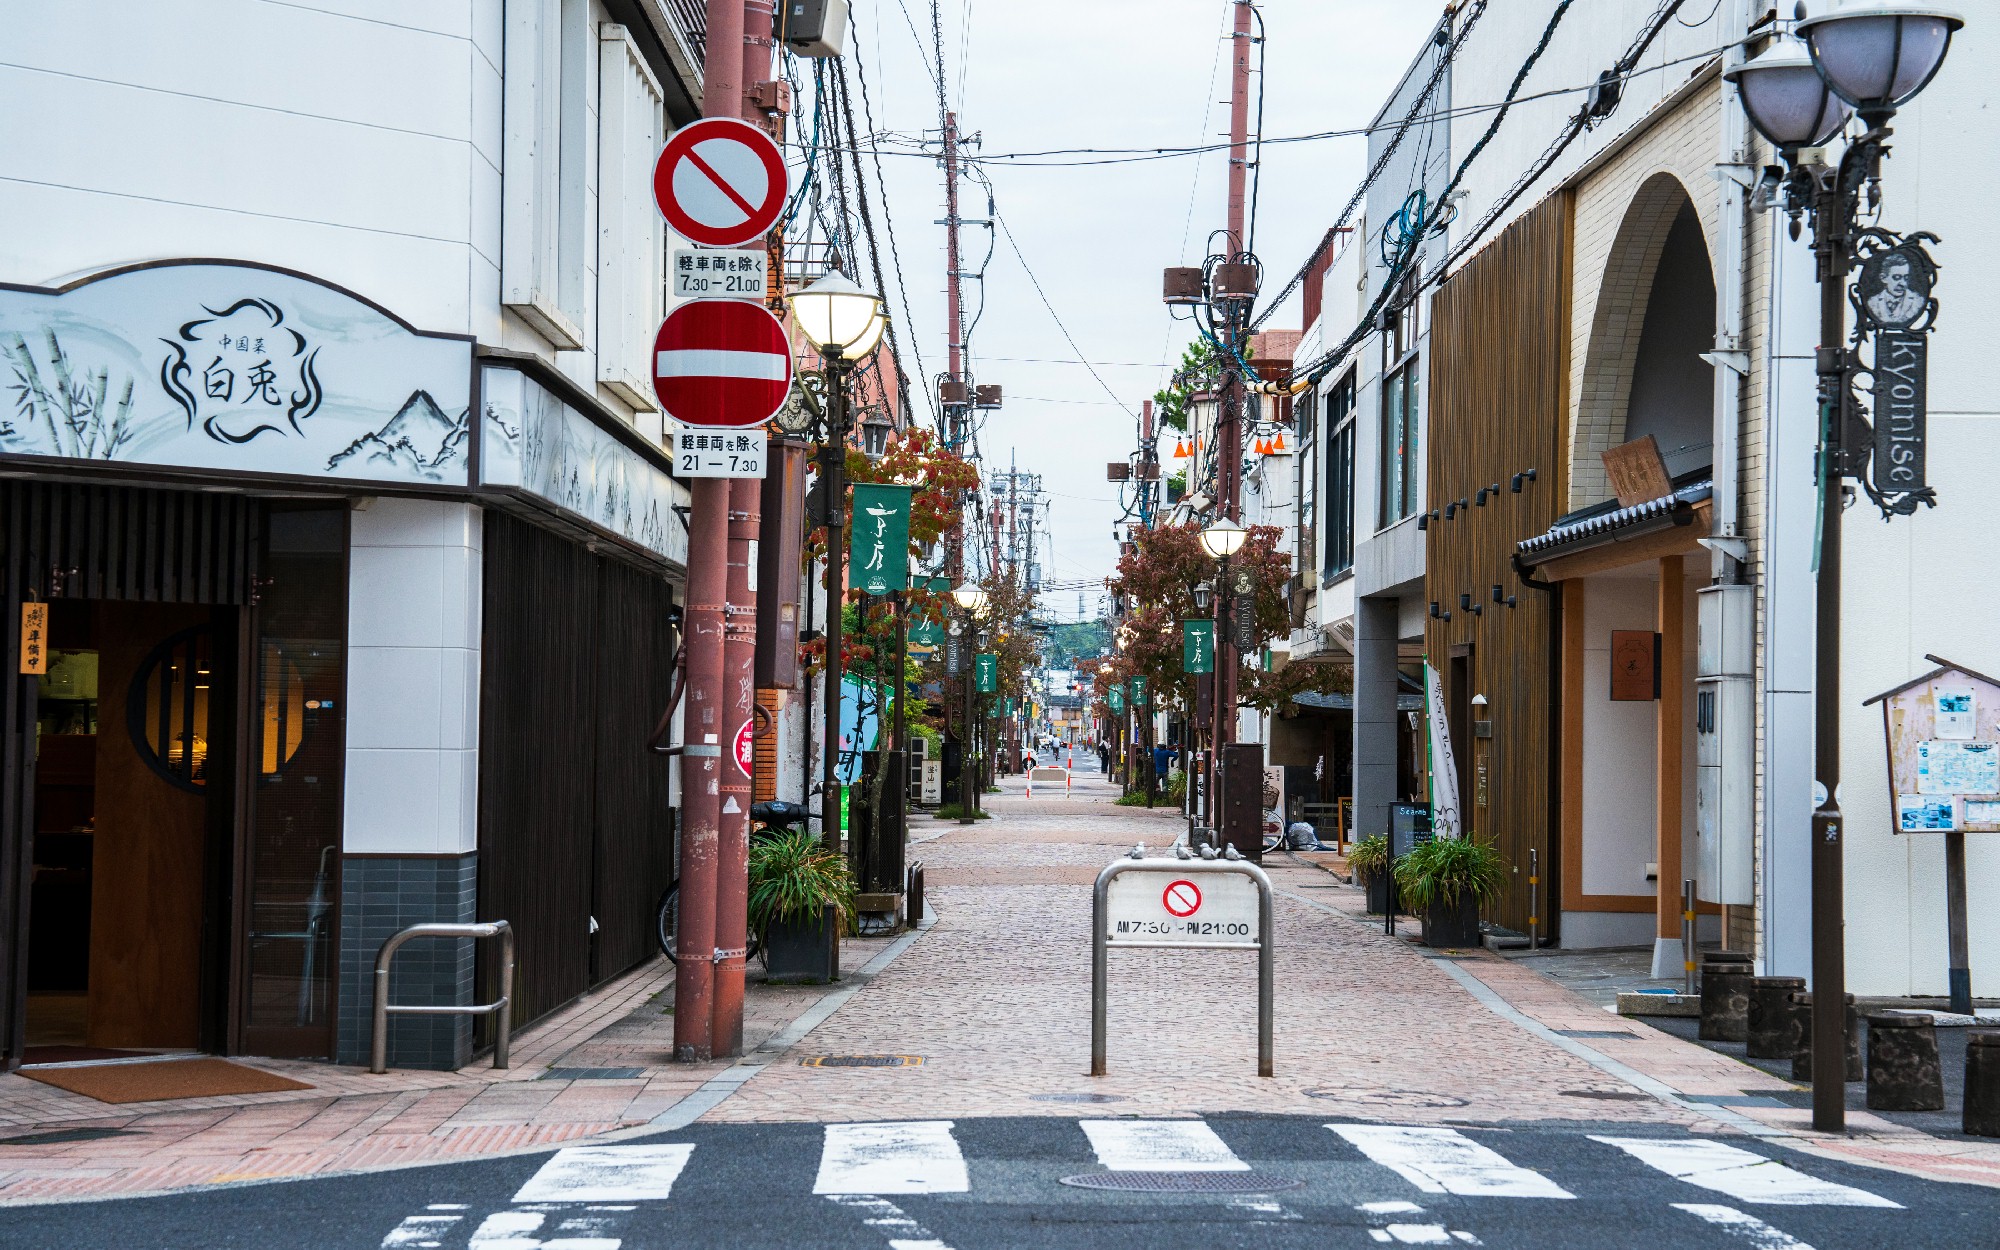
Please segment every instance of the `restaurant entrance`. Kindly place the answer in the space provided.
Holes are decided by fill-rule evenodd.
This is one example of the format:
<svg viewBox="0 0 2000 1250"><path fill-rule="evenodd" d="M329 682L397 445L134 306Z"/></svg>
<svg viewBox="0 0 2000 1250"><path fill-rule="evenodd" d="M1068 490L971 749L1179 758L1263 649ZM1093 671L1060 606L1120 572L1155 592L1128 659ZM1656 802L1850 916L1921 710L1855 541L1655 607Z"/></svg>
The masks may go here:
<svg viewBox="0 0 2000 1250"><path fill-rule="evenodd" d="M266 502L235 495L31 482L0 483L9 621L20 622L22 601L46 603L45 673L20 673L24 630L12 630L0 772L0 1037L6 1067L172 1050L310 1057L332 1054L343 742L341 723L345 621L346 502Z"/></svg>

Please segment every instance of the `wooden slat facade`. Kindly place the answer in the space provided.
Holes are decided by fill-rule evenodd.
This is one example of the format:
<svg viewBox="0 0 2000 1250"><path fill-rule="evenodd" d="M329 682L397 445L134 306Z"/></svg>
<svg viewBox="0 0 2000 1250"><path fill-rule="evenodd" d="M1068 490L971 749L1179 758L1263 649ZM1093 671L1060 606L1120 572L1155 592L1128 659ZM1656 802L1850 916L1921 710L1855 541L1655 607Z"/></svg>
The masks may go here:
<svg viewBox="0 0 2000 1250"><path fill-rule="evenodd" d="M645 742L668 699L671 655L664 629L672 591L663 577L605 557L530 523L490 508L485 515L480 791L479 912L482 919L509 919L517 932L516 1024L538 1019L654 954L653 907L671 878L675 813L668 806L669 760L645 751Z"/></svg>
<svg viewBox="0 0 2000 1250"><path fill-rule="evenodd" d="M1570 323L1571 207L1567 193L1557 193L1507 228L1438 289L1432 305L1429 434L1426 598L1450 616L1429 618L1425 638L1428 661L1443 675L1460 774L1465 831L1492 838L1511 867L1510 887L1485 918L1521 932L1530 928L1530 863L1540 866L1538 932L1549 936L1560 871L1554 769L1558 754L1558 672L1554 659L1560 607L1556 594L1524 586L1509 561L1518 541L1545 531L1564 509L1567 496L1565 441ZM1512 493L1513 475L1532 469L1537 476ZM1491 736L1477 736L1474 720L1487 721ZM1473 695L1485 695L1486 707L1471 708ZM1461 595L1470 595L1475 612L1461 607ZM1483 505L1473 503L1482 488L1490 488Z"/></svg>

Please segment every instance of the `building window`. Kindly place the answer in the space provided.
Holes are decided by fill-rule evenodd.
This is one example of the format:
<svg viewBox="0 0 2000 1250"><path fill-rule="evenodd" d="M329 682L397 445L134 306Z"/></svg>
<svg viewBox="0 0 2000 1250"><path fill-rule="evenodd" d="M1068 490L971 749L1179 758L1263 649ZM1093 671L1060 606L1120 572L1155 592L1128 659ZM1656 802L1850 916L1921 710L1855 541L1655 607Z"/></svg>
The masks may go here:
<svg viewBox="0 0 2000 1250"><path fill-rule="evenodd" d="M598 58L599 239L596 348L598 380L636 410L651 411L657 407L651 383L652 345L662 313L665 272L663 257L665 228L651 199L651 170L664 139L663 91L624 26L606 22L599 27Z"/></svg>
<svg viewBox="0 0 2000 1250"><path fill-rule="evenodd" d="M590 72L588 0L507 0L503 92L503 188L501 280L503 303L561 351L584 347L586 248L588 240L586 173Z"/></svg>
<svg viewBox="0 0 2000 1250"><path fill-rule="evenodd" d="M1324 452L1327 485L1325 494L1326 534L1324 574L1329 579L1352 568L1354 547L1355 373L1351 370L1325 398L1327 433Z"/></svg>
<svg viewBox="0 0 2000 1250"><path fill-rule="evenodd" d="M1420 444L1421 406L1417 315L1420 302L1408 287L1399 307L1386 314L1383 335L1383 377L1381 395L1382 442L1379 523L1383 529L1409 516L1417 509L1423 462Z"/></svg>

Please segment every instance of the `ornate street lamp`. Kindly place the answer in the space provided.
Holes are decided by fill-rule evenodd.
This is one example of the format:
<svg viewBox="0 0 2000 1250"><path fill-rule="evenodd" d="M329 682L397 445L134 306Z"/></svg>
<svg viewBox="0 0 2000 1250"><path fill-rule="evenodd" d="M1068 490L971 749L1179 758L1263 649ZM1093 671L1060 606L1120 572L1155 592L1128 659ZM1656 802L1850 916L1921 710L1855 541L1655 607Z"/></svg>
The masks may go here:
<svg viewBox="0 0 2000 1250"><path fill-rule="evenodd" d="M1945 59L1953 33L1964 25L1956 13L1908 0L1878 3L1848 4L1818 16L1803 17L1796 30L1806 42L1813 62L1829 88L1874 127L1917 94L1931 81Z"/></svg>
<svg viewBox="0 0 2000 1250"><path fill-rule="evenodd" d="M821 449L819 470L828 512L826 645L822 801L822 840L829 850L839 851L841 835L835 814L839 809L840 710L842 701L842 643L841 610L845 589L843 523L845 512L845 450L849 436L850 407L845 379L880 343L887 324L883 301L833 269L811 285L785 296L801 333L821 354L825 377L827 438Z"/></svg>
<svg viewBox="0 0 2000 1250"><path fill-rule="evenodd" d="M1248 531L1231 519L1225 516L1217 520L1200 532L1200 541L1205 551L1215 559L1226 559L1238 552L1248 538Z"/></svg>
<svg viewBox="0 0 2000 1250"><path fill-rule="evenodd" d="M1753 60L1727 70L1752 124L1779 149L1787 168L1775 171L1797 237L1802 219L1810 220L1821 301L1817 420L1821 433L1815 478L1820 492L1816 643L1814 771L1822 796L1811 818L1813 1049L1821 1057L1843 1054L1846 1046L1843 916L1843 817L1839 806L1840 730L1841 521L1849 477L1863 477L1870 448L1852 444L1849 429L1866 428L1853 388L1861 364L1847 337L1848 278L1858 247L1922 259L1921 234L1906 239L1857 222L1864 188L1872 210L1879 201L1880 174L1895 110L1922 90L1939 69L1961 18L1913 0L1848 4L1812 18L1800 4L1797 31L1805 42L1804 54L1782 38ZM1837 1061L1827 1060L1813 1083L1813 1128L1824 1132L1844 1130L1845 1095ZM1936 501L1928 488L1884 495L1879 475L1866 489L1886 514L1907 513ZM1867 130L1848 144L1837 165L1830 167L1820 146L1842 130L1847 105L1859 112Z"/></svg>

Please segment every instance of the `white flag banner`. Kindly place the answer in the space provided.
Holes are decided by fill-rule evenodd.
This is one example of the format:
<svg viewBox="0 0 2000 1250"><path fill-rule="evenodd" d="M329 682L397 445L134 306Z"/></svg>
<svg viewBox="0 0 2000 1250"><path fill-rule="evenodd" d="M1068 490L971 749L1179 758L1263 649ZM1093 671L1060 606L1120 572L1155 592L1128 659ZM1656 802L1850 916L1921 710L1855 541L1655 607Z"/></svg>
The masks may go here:
<svg viewBox="0 0 2000 1250"><path fill-rule="evenodd" d="M1433 831L1439 837L1459 837L1462 833L1456 769L1440 678L1434 667L1425 663L1426 704L1429 728L1428 769L1430 779Z"/></svg>

